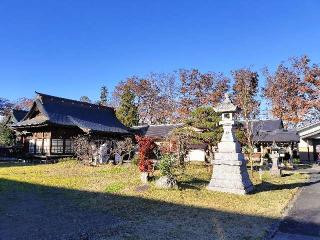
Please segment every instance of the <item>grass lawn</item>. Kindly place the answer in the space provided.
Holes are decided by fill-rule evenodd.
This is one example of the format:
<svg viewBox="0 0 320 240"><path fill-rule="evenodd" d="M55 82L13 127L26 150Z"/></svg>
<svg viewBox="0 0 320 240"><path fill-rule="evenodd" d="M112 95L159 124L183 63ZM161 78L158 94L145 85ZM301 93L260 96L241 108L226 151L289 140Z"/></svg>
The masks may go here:
<svg viewBox="0 0 320 240"><path fill-rule="evenodd" d="M76 205L84 209L91 208L96 210L109 212L123 220L123 224L118 225L116 229L101 233L97 239L262 239L272 223L279 219L284 209L308 176L303 174L296 173L279 178L270 177L268 173L263 175L263 181L260 181L257 174L253 180L255 187L255 193L244 196L207 191L206 187L211 177L211 173L206 166L189 164L184 173L179 179L179 189L173 190L157 190L152 182L147 187L141 184L139 171L132 165L115 166L109 165L94 167L85 166L73 160L69 160L57 164L43 165L18 165L0 164L0 195L4 196L16 190L26 192L35 192L53 199L57 192ZM7 211L0 203L0 213Z"/></svg>

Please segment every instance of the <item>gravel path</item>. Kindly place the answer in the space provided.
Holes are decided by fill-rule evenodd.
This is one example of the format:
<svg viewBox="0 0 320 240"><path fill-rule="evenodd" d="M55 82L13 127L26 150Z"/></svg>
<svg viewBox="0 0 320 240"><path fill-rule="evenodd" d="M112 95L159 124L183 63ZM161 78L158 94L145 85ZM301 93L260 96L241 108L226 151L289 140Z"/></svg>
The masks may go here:
<svg viewBox="0 0 320 240"><path fill-rule="evenodd" d="M294 203L288 214L280 224L279 229L277 233L273 239L276 240L315 240L320 240L320 167L317 166L310 169L302 170L310 175L310 184L304 187Z"/></svg>

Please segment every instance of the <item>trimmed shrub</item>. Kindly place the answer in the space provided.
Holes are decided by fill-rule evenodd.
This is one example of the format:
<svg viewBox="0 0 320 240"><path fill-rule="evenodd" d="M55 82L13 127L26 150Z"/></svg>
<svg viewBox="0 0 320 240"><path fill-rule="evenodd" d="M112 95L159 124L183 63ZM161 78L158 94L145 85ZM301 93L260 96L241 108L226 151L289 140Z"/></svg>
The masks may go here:
<svg viewBox="0 0 320 240"><path fill-rule="evenodd" d="M170 178L175 178L175 176L174 171L177 164L177 158L173 155L169 154L165 154L161 156L161 159L159 165L160 174L163 176L166 176Z"/></svg>

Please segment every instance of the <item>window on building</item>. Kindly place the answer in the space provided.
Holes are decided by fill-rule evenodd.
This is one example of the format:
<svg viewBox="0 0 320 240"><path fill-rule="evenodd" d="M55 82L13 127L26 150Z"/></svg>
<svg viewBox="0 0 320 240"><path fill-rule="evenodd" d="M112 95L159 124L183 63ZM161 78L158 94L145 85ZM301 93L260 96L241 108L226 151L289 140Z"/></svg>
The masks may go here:
<svg viewBox="0 0 320 240"><path fill-rule="evenodd" d="M74 153L73 145L73 141L70 139L65 139L65 153Z"/></svg>
<svg viewBox="0 0 320 240"><path fill-rule="evenodd" d="M44 153L49 154L50 152L50 139L44 139L43 147L43 151Z"/></svg>
<svg viewBox="0 0 320 240"><path fill-rule="evenodd" d="M34 154L35 140L36 139L30 139L29 142L29 153L30 153Z"/></svg>
<svg viewBox="0 0 320 240"><path fill-rule="evenodd" d="M36 142L36 152L37 154L41 154L42 152L42 144L43 140L41 139L37 139Z"/></svg>
<svg viewBox="0 0 320 240"><path fill-rule="evenodd" d="M52 139L51 142L51 152L54 153L63 153L63 139Z"/></svg>

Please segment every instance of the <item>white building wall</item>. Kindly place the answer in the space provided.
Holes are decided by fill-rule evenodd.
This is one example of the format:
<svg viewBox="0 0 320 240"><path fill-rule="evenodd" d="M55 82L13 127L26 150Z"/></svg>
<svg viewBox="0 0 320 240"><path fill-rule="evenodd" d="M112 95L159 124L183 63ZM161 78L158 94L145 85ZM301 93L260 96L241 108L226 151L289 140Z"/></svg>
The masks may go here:
<svg viewBox="0 0 320 240"><path fill-rule="evenodd" d="M193 150L189 150L189 152L187 156L187 161L203 161L204 163L205 159L205 151L201 149L191 149Z"/></svg>
<svg viewBox="0 0 320 240"><path fill-rule="evenodd" d="M300 141L298 145L299 151L299 155L301 160L306 161L311 160L309 161L314 161L314 143L315 139L319 139L320 138L320 134L316 134L320 131L320 125L318 124L316 124L316 125L299 130Z"/></svg>

